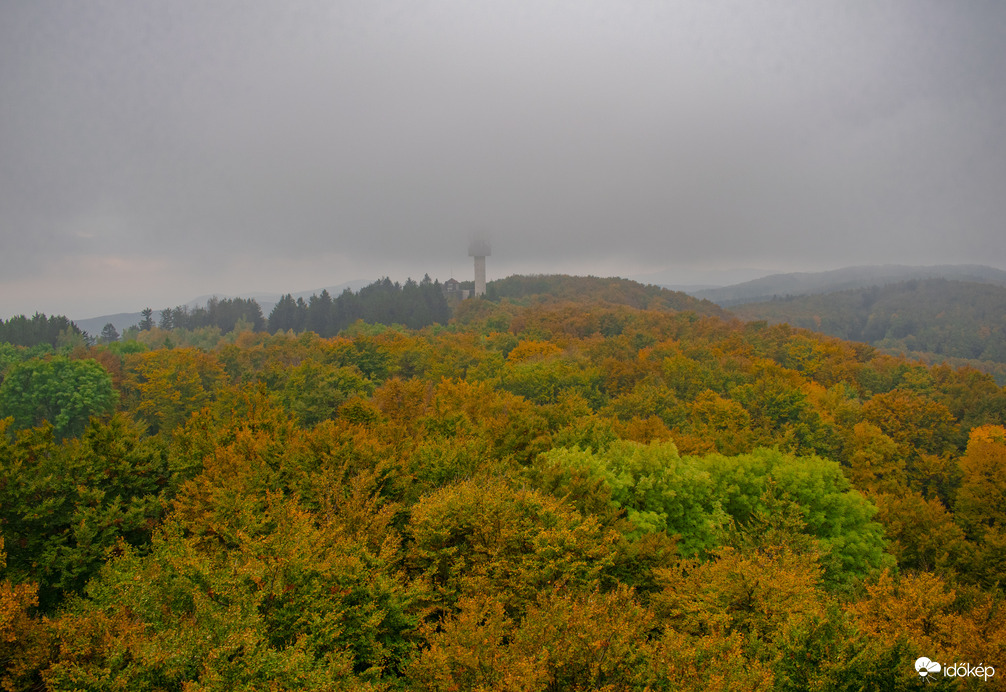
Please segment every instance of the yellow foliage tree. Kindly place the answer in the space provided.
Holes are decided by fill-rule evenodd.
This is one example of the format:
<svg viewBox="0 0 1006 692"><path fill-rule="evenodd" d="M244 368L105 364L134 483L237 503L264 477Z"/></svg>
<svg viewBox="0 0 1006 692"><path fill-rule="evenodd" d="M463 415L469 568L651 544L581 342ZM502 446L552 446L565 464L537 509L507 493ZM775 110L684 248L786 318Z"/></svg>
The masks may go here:
<svg viewBox="0 0 1006 692"><path fill-rule="evenodd" d="M652 614L634 600L632 591L623 587L611 592L572 593L561 588L544 591L520 619L511 618L502 602L488 595L470 595L459 600L457 613L437 624L428 624L420 630L429 645L407 670L408 676L419 689L444 691L461 689L530 691L569 690L606 690L644 689L649 681L666 680L666 671L652 661L654 648L649 635L655 625Z"/></svg>
<svg viewBox="0 0 1006 692"><path fill-rule="evenodd" d="M38 604L38 587L34 584L13 584L6 578L0 581L0 688L6 692L15 692L34 688L39 680L39 673L48 663L50 655L50 635L45 621L32 617L28 612ZM0 572L7 566L3 537L0 535Z"/></svg>
<svg viewBox="0 0 1006 692"><path fill-rule="evenodd" d="M867 646L867 654L877 658L885 649L898 652L891 676L900 681L899 686L907 688L906 682L918 680L913 664L917 657L924 656L943 662L968 662L974 665L989 663L993 665L1006 657L1006 618L997 599L981 593L960 594L937 575L926 573L895 575L885 570L876 580L865 585L865 596L847 606L858 634Z"/></svg>
<svg viewBox="0 0 1006 692"><path fill-rule="evenodd" d="M183 423L193 413L212 401L218 389L224 383L224 370L214 356L194 349L159 350L129 355L126 362L128 384L139 393L139 400L136 405L137 415L151 426L153 430L169 432Z"/></svg>
<svg viewBox="0 0 1006 692"><path fill-rule="evenodd" d="M413 506L410 529L413 540L407 549L405 562L409 571L427 590L431 607L451 611L463 596L481 593L492 595L504 604L509 614L518 616L535 600L539 591L561 583L574 590L590 589L598 584L603 569L612 563L615 532L603 532L596 517L586 517L556 498L526 489L513 489L503 478L468 479L426 496Z"/></svg>
<svg viewBox="0 0 1006 692"><path fill-rule="evenodd" d="M898 492L907 485L907 477L905 459L896 442L882 432L880 428L868 421L860 421L853 426L849 448L849 477L855 487L865 493L890 492Z"/></svg>
<svg viewBox="0 0 1006 692"><path fill-rule="evenodd" d="M955 507L959 520L972 538L981 539L989 529L1006 528L1006 428L998 425L985 425L972 429L965 455L960 460L960 466L963 476Z"/></svg>

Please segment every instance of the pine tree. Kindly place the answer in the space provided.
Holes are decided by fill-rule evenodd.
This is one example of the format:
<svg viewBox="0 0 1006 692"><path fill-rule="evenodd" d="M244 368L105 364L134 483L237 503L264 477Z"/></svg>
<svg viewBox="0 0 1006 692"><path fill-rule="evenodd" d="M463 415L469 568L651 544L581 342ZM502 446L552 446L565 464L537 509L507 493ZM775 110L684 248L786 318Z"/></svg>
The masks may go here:
<svg viewBox="0 0 1006 692"><path fill-rule="evenodd" d="M114 325L110 322L105 324L99 337L99 343L103 344L107 344L119 341L120 340L120 336Z"/></svg>

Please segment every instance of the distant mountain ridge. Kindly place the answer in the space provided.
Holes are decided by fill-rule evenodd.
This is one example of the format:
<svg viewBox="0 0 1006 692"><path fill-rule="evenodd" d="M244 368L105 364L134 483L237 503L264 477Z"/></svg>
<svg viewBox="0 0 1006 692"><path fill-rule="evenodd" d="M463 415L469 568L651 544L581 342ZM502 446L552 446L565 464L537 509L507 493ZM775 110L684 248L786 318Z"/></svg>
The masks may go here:
<svg viewBox="0 0 1006 692"><path fill-rule="evenodd" d="M692 268L687 266L673 266L660 271L630 275L625 278L648 285L655 284L667 288L684 291L684 287L697 290L701 289L734 285L781 273L778 269L772 269L748 267L736 267L725 269Z"/></svg>
<svg viewBox="0 0 1006 692"><path fill-rule="evenodd" d="M982 265L943 265L921 266L895 265L866 265L849 267L829 271L777 274L733 285L689 292L695 297L709 300L727 308L744 303L762 302L781 297L819 294L876 286L881 286L913 279L921 280L935 278L1006 286L1006 271Z"/></svg>

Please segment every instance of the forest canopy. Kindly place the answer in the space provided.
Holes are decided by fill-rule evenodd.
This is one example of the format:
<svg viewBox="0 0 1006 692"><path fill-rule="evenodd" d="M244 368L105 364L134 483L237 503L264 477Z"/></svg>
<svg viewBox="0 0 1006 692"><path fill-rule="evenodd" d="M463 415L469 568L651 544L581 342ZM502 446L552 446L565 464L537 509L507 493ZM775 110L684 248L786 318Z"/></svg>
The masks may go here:
<svg viewBox="0 0 1006 692"><path fill-rule="evenodd" d="M197 347L186 328L144 330L158 339L76 346L60 354L3 346L0 439L0 689L249 689L806 690L915 688L917 658L993 665L1006 659L1006 612L1001 608L1006 538L1006 390L975 369L927 365L800 329L678 309L664 298L615 281L589 279L583 296L501 296L460 302L449 320L415 328L356 321L331 336L294 328L203 332ZM44 394L78 376L66 397ZM407 288L418 300L433 282ZM47 408L29 405L34 387Z"/></svg>

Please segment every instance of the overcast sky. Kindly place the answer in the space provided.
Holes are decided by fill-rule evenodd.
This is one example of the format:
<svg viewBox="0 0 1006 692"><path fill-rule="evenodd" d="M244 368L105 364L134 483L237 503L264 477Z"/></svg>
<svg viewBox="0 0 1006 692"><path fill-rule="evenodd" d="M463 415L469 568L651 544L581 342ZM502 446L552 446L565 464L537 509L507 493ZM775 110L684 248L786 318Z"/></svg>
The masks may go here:
<svg viewBox="0 0 1006 692"><path fill-rule="evenodd" d="M474 232L490 236L489 279L534 271L633 276L662 271L670 283L691 283L721 269L816 270L865 263L978 263L1006 267L1006 3L961 1L473 0L218 0L0 0L0 316L39 310L78 318L183 303L198 295L296 291L385 275L471 278L467 241Z"/></svg>

